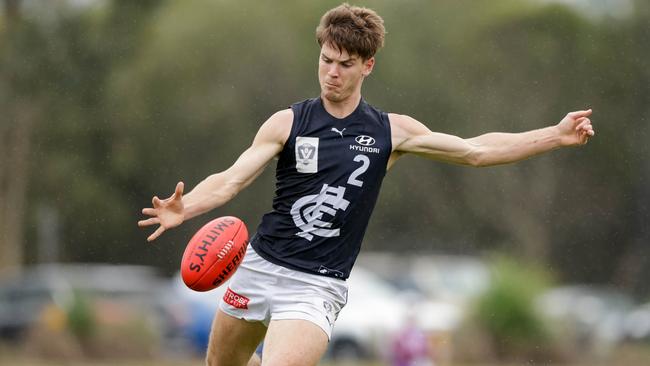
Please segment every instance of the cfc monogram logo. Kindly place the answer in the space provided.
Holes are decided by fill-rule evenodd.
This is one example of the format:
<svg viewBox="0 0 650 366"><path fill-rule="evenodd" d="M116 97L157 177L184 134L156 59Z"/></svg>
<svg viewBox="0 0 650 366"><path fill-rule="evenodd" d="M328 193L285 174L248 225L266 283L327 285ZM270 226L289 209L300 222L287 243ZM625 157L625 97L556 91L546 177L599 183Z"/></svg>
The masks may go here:
<svg viewBox="0 0 650 366"><path fill-rule="evenodd" d="M291 208L291 214L295 224L301 231L295 234L312 242L314 235L325 237L336 237L340 235L340 228L331 229L333 223L322 220L325 213L333 218L338 210L346 210L350 202L344 199L345 187L331 187L326 184L324 184L319 194L305 196L297 200Z"/></svg>

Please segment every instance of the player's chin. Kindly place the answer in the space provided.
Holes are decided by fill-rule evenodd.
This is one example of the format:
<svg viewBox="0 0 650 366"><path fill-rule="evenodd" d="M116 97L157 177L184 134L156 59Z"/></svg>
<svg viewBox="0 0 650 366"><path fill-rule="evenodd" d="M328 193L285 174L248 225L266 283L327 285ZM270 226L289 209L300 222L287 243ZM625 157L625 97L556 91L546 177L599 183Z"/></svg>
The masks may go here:
<svg viewBox="0 0 650 366"><path fill-rule="evenodd" d="M339 93L332 91L323 91L322 94L322 96L326 99L331 102L340 102L344 99L341 93Z"/></svg>

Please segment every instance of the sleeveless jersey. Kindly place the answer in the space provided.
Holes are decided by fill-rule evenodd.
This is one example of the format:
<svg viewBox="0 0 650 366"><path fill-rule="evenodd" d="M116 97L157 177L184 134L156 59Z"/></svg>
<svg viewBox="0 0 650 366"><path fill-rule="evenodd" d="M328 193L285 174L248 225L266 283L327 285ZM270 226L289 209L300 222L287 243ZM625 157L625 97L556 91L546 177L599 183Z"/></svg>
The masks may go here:
<svg viewBox="0 0 650 366"><path fill-rule="evenodd" d="M362 99L353 113L342 119L335 118L326 111L320 98L314 98L292 105L294 117L290 135L279 157L276 172L276 188L272 212L265 214L251 243L258 254L270 262L295 270L343 279L347 278L359 252L362 240L377 199L391 152L391 132L387 114L369 105Z"/></svg>

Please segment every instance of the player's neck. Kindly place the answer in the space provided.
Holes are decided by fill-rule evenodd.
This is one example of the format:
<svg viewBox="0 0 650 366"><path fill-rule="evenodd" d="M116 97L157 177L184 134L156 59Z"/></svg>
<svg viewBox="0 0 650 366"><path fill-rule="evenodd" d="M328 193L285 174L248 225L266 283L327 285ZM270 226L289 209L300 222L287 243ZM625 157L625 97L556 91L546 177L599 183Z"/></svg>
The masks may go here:
<svg viewBox="0 0 650 366"><path fill-rule="evenodd" d="M332 101L322 96L321 97L322 102L325 109L329 114L336 118L342 119L348 116L353 113L358 106L361 100L361 93L356 93L351 95L347 98L341 101Z"/></svg>

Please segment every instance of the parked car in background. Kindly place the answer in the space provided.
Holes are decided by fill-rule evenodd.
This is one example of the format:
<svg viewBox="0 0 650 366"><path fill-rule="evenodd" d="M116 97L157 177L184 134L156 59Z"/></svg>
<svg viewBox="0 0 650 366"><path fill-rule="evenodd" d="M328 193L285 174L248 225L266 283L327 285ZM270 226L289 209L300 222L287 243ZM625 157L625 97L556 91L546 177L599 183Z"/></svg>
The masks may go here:
<svg viewBox="0 0 650 366"><path fill-rule="evenodd" d="M179 272L162 287L158 297L159 308L163 321L162 327L166 352L175 356L186 355L203 356L207 348L212 321L217 310L219 302L228 286L228 282L215 289L205 292L199 292L189 289L183 282Z"/></svg>
<svg viewBox="0 0 650 366"><path fill-rule="evenodd" d="M650 343L650 303L646 303L631 310L625 317L624 328L626 341Z"/></svg>
<svg viewBox="0 0 650 366"><path fill-rule="evenodd" d="M403 291L411 291L420 293L429 299L452 303L464 308L474 299L486 290L490 283L490 272L488 267L480 258L463 255L446 255L414 253L404 254L381 252L367 252L360 255L357 261L358 264L371 270L384 279Z"/></svg>
<svg viewBox="0 0 650 366"><path fill-rule="evenodd" d="M447 302L428 299L424 294L413 288L401 289L383 279L362 264L357 264L348 279L349 293L348 302L341 312L335 324L327 356L335 359L388 358L391 343L395 335L410 322L414 323L429 335L446 336L459 325L463 312L457 305Z"/></svg>
<svg viewBox="0 0 650 366"><path fill-rule="evenodd" d="M84 321L107 325L131 324L135 318L145 326L155 328L157 321L154 304L155 294L162 281L152 267L127 265L77 264L48 264L28 267L19 273L0 279L0 338L11 341L21 340L31 331L37 328L56 334L63 331L75 321L75 311L82 304L87 307L88 316L93 316Z"/></svg>
<svg viewBox="0 0 650 366"><path fill-rule="evenodd" d="M537 301L537 305L541 313L551 320L556 327L577 346L579 350L597 357L606 357L614 347L625 339L625 319L633 307L633 301L631 297L614 288L594 285L569 285L552 288L541 294Z"/></svg>
<svg viewBox="0 0 650 366"><path fill-rule="evenodd" d="M397 332L404 320L406 308L399 292L394 289L391 285L358 264L353 270L348 281L349 294L347 303L340 313L334 327L328 353L332 357L336 359L349 358L355 359L376 357L389 343L390 335Z"/></svg>

